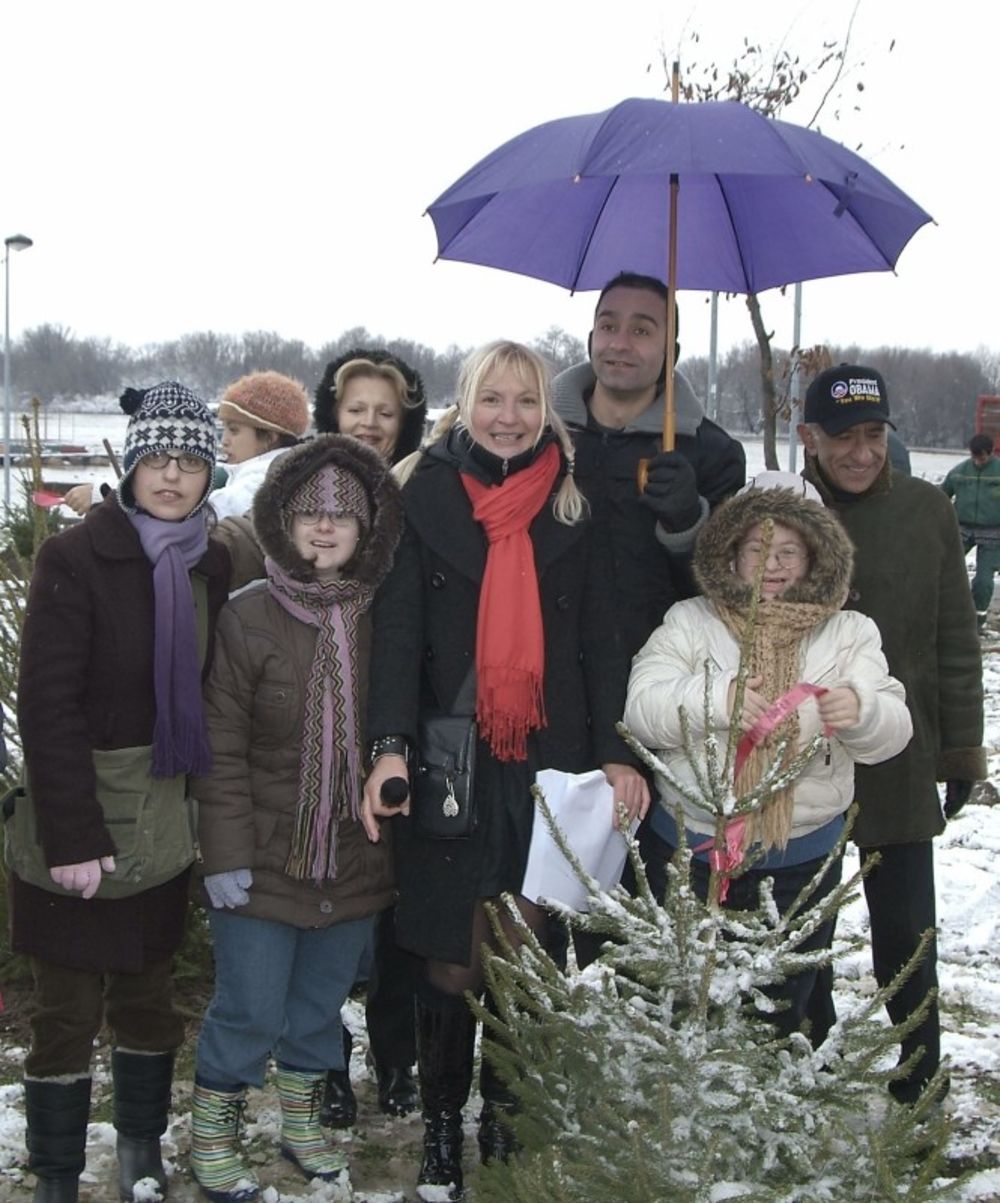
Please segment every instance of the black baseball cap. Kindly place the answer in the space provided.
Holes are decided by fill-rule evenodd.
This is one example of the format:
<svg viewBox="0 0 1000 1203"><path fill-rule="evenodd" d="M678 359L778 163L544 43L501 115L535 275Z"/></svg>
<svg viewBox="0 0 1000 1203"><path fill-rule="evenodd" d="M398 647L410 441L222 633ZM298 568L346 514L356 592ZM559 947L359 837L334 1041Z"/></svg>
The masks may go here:
<svg viewBox="0 0 1000 1203"><path fill-rule="evenodd" d="M836 435L857 424L875 421L882 422L896 429L889 416L888 394L884 378L877 370L865 366L842 364L823 372L813 380L806 393L803 420L807 423L817 423L827 434Z"/></svg>

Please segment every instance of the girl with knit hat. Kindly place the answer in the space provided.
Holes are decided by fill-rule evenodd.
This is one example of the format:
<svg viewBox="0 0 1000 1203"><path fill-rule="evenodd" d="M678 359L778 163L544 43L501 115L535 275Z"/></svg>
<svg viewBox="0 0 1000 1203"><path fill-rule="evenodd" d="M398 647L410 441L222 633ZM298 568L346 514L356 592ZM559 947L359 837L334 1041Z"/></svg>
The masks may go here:
<svg viewBox="0 0 1000 1203"><path fill-rule="evenodd" d="M249 511L255 494L274 460L303 437L309 426L309 398L302 385L289 377L273 371L257 371L244 376L228 386L219 405L218 417L223 429L221 445L227 472L226 483L211 494L210 505L218 518L244 515Z"/></svg>
<svg viewBox="0 0 1000 1203"><path fill-rule="evenodd" d="M365 788L365 825L373 842L393 832L397 880L396 926L399 943L425 960L417 997L417 1052L424 1125L424 1152L417 1185L421 1198L463 1198L462 1110L471 1089L476 1022L464 993L483 991L482 946L498 946L485 903L496 901L507 938L517 945L522 936L499 899L511 892L526 924L540 933L546 913L520 894L535 813L530 787L538 768L580 772L602 767L631 815L645 814L649 791L613 726L623 707L627 668L592 528L571 473L573 449L566 429L551 408L547 367L535 353L516 343L498 341L475 352L462 364L455 407L438 423L435 439L399 467L407 525L395 563L377 599L369 727L372 770ZM465 838L441 839L418 827L407 802L398 817L380 798L387 779L406 776L422 709L477 717L475 827ZM507 1117L514 1099L486 1057L481 1072L480 1155L483 1161L505 1159L514 1147Z"/></svg>
<svg viewBox="0 0 1000 1203"><path fill-rule="evenodd" d="M393 897L389 845L369 846L361 823L364 723L371 630L369 610L376 587L388 571L403 523L399 492L387 465L370 449L345 436L323 435L290 450L273 464L255 498L251 517L265 557L266 579L235 596L220 615L217 653L205 696L213 757L212 772L195 783L204 884L215 950L216 986L198 1042L192 1120L192 1170L205 1195L218 1203L242 1203L260 1195L256 1178L239 1145L238 1122L248 1086L262 1086L269 1057L275 1058L281 1113L281 1152L309 1178L334 1181L346 1172L346 1159L320 1128L319 1107L328 1066L343 1067L340 1011L371 938L375 917Z"/></svg>
<svg viewBox="0 0 1000 1203"><path fill-rule="evenodd" d="M172 1005L171 961L185 930L190 868L195 856L191 816L187 804L187 774L207 771L212 761L202 702L202 676L210 659L214 618L227 598L229 567L227 552L209 541L205 511L216 447L215 423L203 400L177 382L164 382L146 390L127 389L120 403L129 417L119 489L90 511L84 521L44 541L36 560L22 635L18 707L27 786L4 826L12 905L11 948L30 957L36 991L31 1006L31 1044L24 1061L28 1164L37 1176L35 1203L75 1203L84 1163L94 1041L106 1020L112 1035L111 1063L121 1198L132 1199L135 1182L151 1177L166 1191L159 1139L167 1125L174 1053L184 1039L184 1021Z"/></svg>
<svg viewBox="0 0 1000 1203"><path fill-rule="evenodd" d="M741 854L752 856L752 867L729 880L725 905L755 910L762 879L772 879L776 904L783 913L820 869L840 837L853 795L854 763L878 763L899 753L911 739L912 727L902 685L889 674L876 624L862 613L840 610L848 596L854 549L835 514L824 508L812 486L790 473L764 473L716 509L698 536L692 567L703 596L676 603L633 660L624 721L636 738L659 756L676 780L698 795L698 773L704 774L706 737L716 732L724 748L732 721L760 740L739 767L733 789L739 798L754 788L774 759L780 741L788 739L783 762L788 763L820 730L826 734L820 750L795 780L774 793L733 835ZM706 899L716 816L681 795L660 775L656 781L660 801L652 820L654 842L667 860L679 845L676 816L683 815L695 889ZM800 1029L814 985L827 996L810 1004L810 1014L827 1016L809 1035L818 1047L834 1019L830 975L811 970L787 980L774 993L789 1005L771 1016L784 1035ZM759 602L753 627L748 677L740 715L733 716L741 649L747 636L751 600L756 589ZM816 904L841 881L840 856L830 866L806 906ZM835 921L831 916L798 951L830 947ZM685 709L695 765L684 746L680 709ZM710 714L705 713L705 663L711 667ZM785 698L783 714L770 709Z"/></svg>

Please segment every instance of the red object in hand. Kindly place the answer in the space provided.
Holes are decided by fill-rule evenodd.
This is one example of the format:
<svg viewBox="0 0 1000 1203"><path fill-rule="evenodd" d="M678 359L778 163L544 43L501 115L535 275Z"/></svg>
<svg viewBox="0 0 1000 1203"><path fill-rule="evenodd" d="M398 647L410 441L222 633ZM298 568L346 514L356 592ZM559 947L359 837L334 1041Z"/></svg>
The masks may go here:
<svg viewBox="0 0 1000 1203"><path fill-rule="evenodd" d="M51 508L64 503L64 496L55 492L44 490L37 490L32 493L32 499L35 504L42 508Z"/></svg>

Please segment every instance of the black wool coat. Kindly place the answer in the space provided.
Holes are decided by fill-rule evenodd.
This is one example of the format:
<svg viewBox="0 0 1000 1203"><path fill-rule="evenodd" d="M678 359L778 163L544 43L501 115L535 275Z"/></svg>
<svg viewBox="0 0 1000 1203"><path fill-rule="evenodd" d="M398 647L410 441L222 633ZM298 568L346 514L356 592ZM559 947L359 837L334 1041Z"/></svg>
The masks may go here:
<svg viewBox="0 0 1000 1203"><path fill-rule="evenodd" d="M154 624L153 569L129 520L112 494L77 525L44 542L32 578L22 640L18 694L18 724L37 809L42 846L49 866L80 863L116 852L96 796L92 752L152 744L155 713L153 674ZM176 951L184 932L189 871L170 881L125 899L88 899L57 894L29 885L10 873L12 949L58 964L98 972L139 972L146 957L161 958ZM227 596L230 562L227 551L212 542L195 570L207 579L210 629Z"/></svg>
<svg viewBox="0 0 1000 1203"><path fill-rule="evenodd" d="M428 452L403 490L407 527L392 571L376 598L368 719L369 737L398 733L415 742L421 708L451 711L475 656L478 605L488 546L482 527L475 521L455 461L443 447ZM571 527L557 521L548 501L528 528L535 555L544 633L544 701L548 726L529 735L528 781L540 767L582 772L606 763L633 763L630 753L613 728L623 713L629 663L615 618L606 564L595 547L593 526L585 520ZM416 834L408 817L393 817L398 897L396 919L400 944L424 956L468 965L473 904L482 895L483 874L500 850L488 847L488 822L465 840L433 840ZM480 762L492 760L487 746L479 742ZM524 800L530 825L530 794Z"/></svg>

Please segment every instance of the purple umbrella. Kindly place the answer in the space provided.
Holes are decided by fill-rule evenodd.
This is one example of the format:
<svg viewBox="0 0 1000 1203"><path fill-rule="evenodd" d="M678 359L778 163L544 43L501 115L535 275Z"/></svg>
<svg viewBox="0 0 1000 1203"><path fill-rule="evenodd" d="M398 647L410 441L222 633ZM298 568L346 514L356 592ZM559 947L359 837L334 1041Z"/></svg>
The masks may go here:
<svg viewBox="0 0 1000 1203"><path fill-rule="evenodd" d="M668 303L665 448L673 448L673 293L676 288L754 293L808 279L893 268L908 240L931 217L864 159L817 132L764 116L735 101L677 104L676 100L628 99L605 112L556 120L530 129L486 156L428 207L438 238L438 257L494 267L556 283L574 291L600 288L623 269L668 279Z"/></svg>
<svg viewBox="0 0 1000 1203"><path fill-rule="evenodd" d="M628 99L605 112L556 120L530 129L491 152L428 207L438 238L438 257L505 269L577 290L598 289L622 269L665 278L668 262L669 181L672 174L679 180L677 287L753 294L806 279L892 269L907 242L931 217L864 159L818 132L766 117L735 101L679 104L653 99Z"/></svg>

